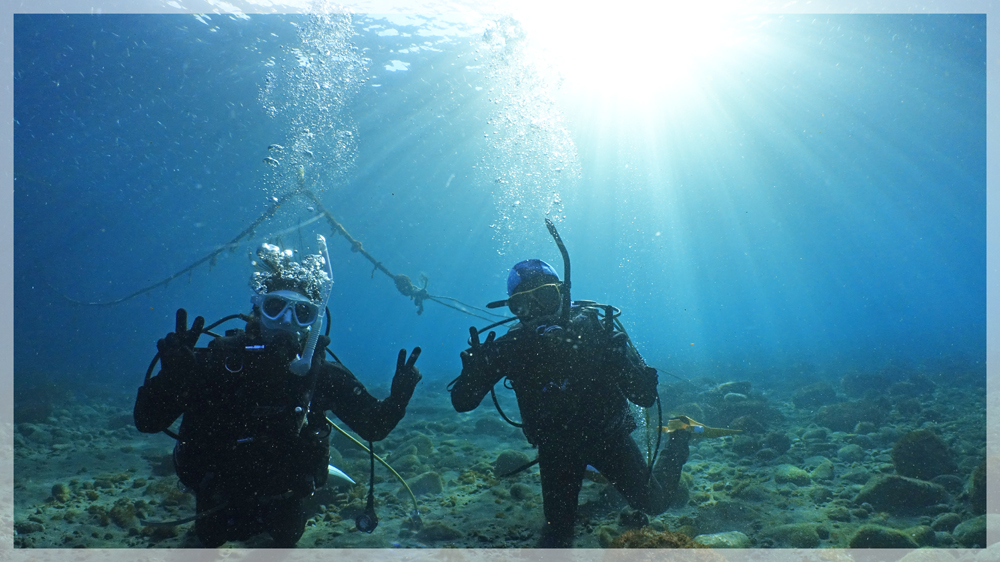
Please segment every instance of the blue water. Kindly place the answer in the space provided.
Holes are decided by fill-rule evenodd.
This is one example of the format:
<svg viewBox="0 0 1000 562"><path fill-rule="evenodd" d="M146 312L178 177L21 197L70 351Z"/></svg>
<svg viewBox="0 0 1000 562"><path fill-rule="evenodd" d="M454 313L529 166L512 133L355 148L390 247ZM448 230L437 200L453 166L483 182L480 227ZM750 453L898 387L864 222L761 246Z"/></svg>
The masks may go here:
<svg viewBox="0 0 1000 562"><path fill-rule="evenodd" d="M349 232L391 272L429 279L428 291L478 306L503 297L507 269L522 258L541 257L561 270L562 262L542 220L553 218L572 255L573 297L613 303L647 361L678 376L789 381L895 365L936 368L984 364L986 325L986 16L765 16L736 22L747 41L702 63L695 84L657 92L637 77L613 85L640 98L598 93L569 78L561 83L559 62L533 61L528 55L540 40L538 27L519 35L516 21L469 14L463 19L280 16L18 15L14 18L15 382L50 380L136 388L179 306L210 321L249 309L249 252L281 230L282 243L313 253L317 232L328 237L336 282L331 299L333 350L368 386L386 390L399 348L423 347L424 386L440 389L459 372L469 326L488 323L429 301L423 314L322 221L294 229L314 215L302 199L289 203L211 267L206 263L165 286L109 307L72 304L115 300L170 276L229 241L299 182L298 172ZM650 75L677 53L662 50L617 54L647 60Z"/></svg>

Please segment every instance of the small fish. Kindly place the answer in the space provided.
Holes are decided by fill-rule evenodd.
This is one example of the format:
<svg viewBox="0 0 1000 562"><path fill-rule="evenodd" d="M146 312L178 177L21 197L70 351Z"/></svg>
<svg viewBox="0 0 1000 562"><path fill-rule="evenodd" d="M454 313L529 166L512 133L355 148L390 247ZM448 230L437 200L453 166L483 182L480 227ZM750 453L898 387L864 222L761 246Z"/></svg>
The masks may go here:
<svg viewBox="0 0 1000 562"><path fill-rule="evenodd" d="M283 146L279 144L272 144L268 146L269 151L270 150L276 150L280 151L285 149Z"/></svg>
<svg viewBox="0 0 1000 562"><path fill-rule="evenodd" d="M670 419L667 426L662 426L661 430L668 433L680 430L690 430L693 438L715 438L725 436L740 434L742 430L727 429L721 428L711 428L686 416L681 415L675 418Z"/></svg>
<svg viewBox="0 0 1000 562"><path fill-rule="evenodd" d="M314 157L314 153L311 150L305 149L303 150L303 154L309 157L309 158L313 158Z"/></svg>
<svg viewBox="0 0 1000 562"><path fill-rule="evenodd" d="M280 163L278 160L271 157L266 157L262 159L264 163L275 166L280 165Z"/></svg>

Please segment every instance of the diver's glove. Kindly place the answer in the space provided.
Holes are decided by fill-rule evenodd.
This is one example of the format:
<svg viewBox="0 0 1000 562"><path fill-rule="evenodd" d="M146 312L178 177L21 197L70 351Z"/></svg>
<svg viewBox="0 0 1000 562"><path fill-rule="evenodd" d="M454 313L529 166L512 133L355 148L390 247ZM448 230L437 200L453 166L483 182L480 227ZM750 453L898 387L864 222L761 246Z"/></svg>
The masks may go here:
<svg viewBox="0 0 1000 562"><path fill-rule="evenodd" d="M478 330L474 326L470 328L470 348L461 352L460 357L463 367L463 372L473 372L480 373L487 369L492 361L495 351L493 343L497 334L493 331L489 332L485 341L480 343Z"/></svg>
<svg viewBox="0 0 1000 562"><path fill-rule="evenodd" d="M658 375L656 369L646 365L637 351L631 348L629 337L625 332L617 332L608 336L604 343L603 359L608 369L615 377L616 381L628 400L642 407L651 407L655 402L657 394Z"/></svg>
<svg viewBox="0 0 1000 562"><path fill-rule="evenodd" d="M415 347L407 360L405 348L400 350L397 361L397 366L394 377L392 381L390 395L396 402L405 407L408 403L418 382L423 378L419 371L414 365L421 353L421 347Z"/></svg>
<svg viewBox="0 0 1000 562"><path fill-rule="evenodd" d="M190 331L187 327L187 311L181 307L176 313L175 332L168 333L165 338L158 340L157 345L162 367L161 371L166 372L172 375L183 376L196 372L198 368L194 352L194 348L206 321L202 316L198 316L193 322Z"/></svg>
<svg viewBox="0 0 1000 562"><path fill-rule="evenodd" d="M625 368L629 362L628 358L629 340L628 335L623 332L616 332L604 342L605 358L609 364L617 368Z"/></svg>

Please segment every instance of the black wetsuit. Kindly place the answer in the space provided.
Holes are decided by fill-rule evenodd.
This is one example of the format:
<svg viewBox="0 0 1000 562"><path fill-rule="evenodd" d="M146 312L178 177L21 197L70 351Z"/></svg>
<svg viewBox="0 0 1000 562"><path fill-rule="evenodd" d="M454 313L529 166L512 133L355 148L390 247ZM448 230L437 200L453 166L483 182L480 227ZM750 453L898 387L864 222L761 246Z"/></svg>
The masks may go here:
<svg viewBox="0 0 1000 562"><path fill-rule="evenodd" d="M460 412L473 410L500 379L507 376L516 395L525 436L538 450L545 522L541 546L571 547L578 499L587 465L593 466L621 493L632 507L654 515L663 512L669 504L688 454L686 439L665 451L655 469L661 478L647 478L649 473L642 453L629 434L637 427L627 402L650 408L656 401L657 370L646 366L623 332L607 332L594 310L573 307L568 326L563 327L559 318L550 318L547 324L516 324L503 336L464 353L481 354L478 361L468 361L451 389L453 407Z"/></svg>
<svg viewBox="0 0 1000 562"><path fill-rule="evenodd" d="M309 375L295 376L288 368L298 348L287 333L267 341L235 329L226 336L214 339L206 349L197 350L198 368L196 373L163 370L139 389L134 411L136 427L147 434L164 430L183 414L173 458L179 479L196 494L196 534L205 547L216 547L228 540L245 540L260 532L269 532L278 546L292 547L304 532L305 518L300 502L327 481L330 425L323 412L329 410L367 441L383 440L403 417L408 398L389 397L381 401L373 397L343 364L325 361L323 348L317 348Z"/></svg>

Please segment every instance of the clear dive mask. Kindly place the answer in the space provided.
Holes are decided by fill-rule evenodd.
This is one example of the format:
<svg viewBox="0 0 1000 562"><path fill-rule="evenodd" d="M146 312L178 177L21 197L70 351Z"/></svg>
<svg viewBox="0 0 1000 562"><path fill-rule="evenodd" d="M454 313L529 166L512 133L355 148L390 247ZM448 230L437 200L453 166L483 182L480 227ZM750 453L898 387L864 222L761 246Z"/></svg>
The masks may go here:
<svg viewBox="0 0 1000 562"><path fill-rule="evenodd" d="M559 310L562 300L559 284L555 283L549 283L524 291L512 294L506 301L510 311L520 318L536 318L554 314Z"/></svg>
<svg viewBox="0 0 1000 562"><path fill-rule="evenodd" d="M267 329L303 333L317 320L321 308L302 294L289 290L280 290L269 293L256 294L251 297L252 304L257 307L260 312L261 323Z"/></svg>

